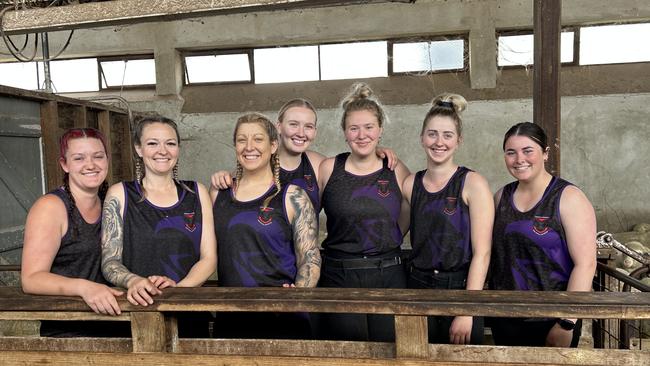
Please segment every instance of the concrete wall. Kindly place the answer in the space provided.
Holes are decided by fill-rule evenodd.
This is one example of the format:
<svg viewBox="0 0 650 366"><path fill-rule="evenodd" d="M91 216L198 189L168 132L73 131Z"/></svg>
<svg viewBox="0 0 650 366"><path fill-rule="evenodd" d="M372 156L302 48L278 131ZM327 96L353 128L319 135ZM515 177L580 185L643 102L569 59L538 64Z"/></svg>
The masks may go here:
<svg viewBox="0 0 650 366"><path fill-rule="evenodd" d="M412 170L424 168L424 159L418 141L421 120L427 108L425 104L434 95L443 91L457 92L466 96L471 105L465 115L465 141L456 160L485 174L494 190L510 180L503 165L501 147L503 133L511 124L532 118L532 71L520 69L497 69L496 63L495 31L532 28L532 0L419 0L413 4L393 3L226 15L170 22L138 24L131 26L78 30L64 56L69 57L153 53L156 60L157 88L123 92L135 110L155 110L179 121L184 140L181 171L185 177L206 181L211 171L232 168L234 160L231 144L232 125L238 115L246 110L258 110L273 116L284 100L299 96L311 98L320 110L319 137L314 149L328 155L345 150L345 145L338 124L337 103L352 80L264 85L250 84L184 87L180 71L180 52L187 50L285 45L454 34L464 34L469 41L469 69L463 72L418 76L397 76L364 80L371 84L387 107L390 118L382 144L393 148ZM643 204L650 197L649 168L646 162L650 152L646 122L650 111L650 63L582 67L576 66L562 67L562 175L583 188L596 207L600 230L627 231L634 223L650 221L650 209ZM650 19L650 3L646 0L620 0L613 7L608 0L563 0L562 21L564 26L612 22L646 21ZM68 32L58 32L50 35L53 45L62 44ZM9 60L4 45L0 45L0 62Z"/></svg>

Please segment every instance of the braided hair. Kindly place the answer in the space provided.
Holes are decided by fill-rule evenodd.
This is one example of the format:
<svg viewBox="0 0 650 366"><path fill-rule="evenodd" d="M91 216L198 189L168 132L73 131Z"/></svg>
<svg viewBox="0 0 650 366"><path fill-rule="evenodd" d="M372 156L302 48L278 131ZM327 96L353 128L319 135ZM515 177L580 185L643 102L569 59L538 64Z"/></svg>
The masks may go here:
<svg viewBox="0 0 650 366"><path fill-rule="evenodd" d="M278 142L278 133L276 128L268 117L260 113L252 112L254 113L248 113L239 117L236 123L233 135L233 142L235 145L236 141L237 132L241 124L252 123L260 125L264 130L268 136L271 143ZM280 172L280 163L278 150L271 155L270 164L274 179L274 184L276 188L275 192L264 200L262 208L266 208L274 197L281 191ZM243 168L238 161L236 170L234 186L235 191L239 182L243 174Z"/></svg>
<svg viewBox="0 0 650 366"><path fill-rule="evenodd" d="M92 128L73 128L65 131L59 140L60 160L65 162L67 152L68 152L70 140L85 138L93 138L97 139L101 142L107 157L109 157L106 141L104 136L99 130ZM63 187L68 199L68 204L67 211L70 213L68 219L73 239L77 238L79 234L79 228L81 217L80 215L74 215L74 211L76 207L76 203L70 187L69 178L69 173L64 172L63 179ZM105 180L100 186L98 192L99 199L103 201L106 195L108 188L108 184Z"/></svg>

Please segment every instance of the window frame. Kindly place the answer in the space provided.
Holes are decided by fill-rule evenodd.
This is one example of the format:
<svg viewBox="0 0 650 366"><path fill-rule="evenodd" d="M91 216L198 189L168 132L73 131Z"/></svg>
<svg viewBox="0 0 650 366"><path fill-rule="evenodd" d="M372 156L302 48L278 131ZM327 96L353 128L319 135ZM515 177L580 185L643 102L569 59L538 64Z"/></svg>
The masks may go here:
<svg viewBox="0 0 650 366"><path fill-rule="evenodd" d="M198 51L181 51L183 74L183 86L193 86L216 85L232 85L251 84L255 84L254 60L253 55L254 48L234 48L230 49L214 49ZM209 56L232 55L235 54L246 54L247 56L250 75L250 80L232 81L221 81L199 82L190 82L189 77L186 60L186 57L201 56Z"/></svg>
<svg viewBox="0 0 650 366"><path fill-rule="evenodd" d="M155 88L157 83L151 84L139 84L119 86L108 86L108 82L104 88L101 81L106 81L105 78L104 71L101 64L103 62L118 61L122 61L141 60L150 59L154 60L154 69L155 67L155 58L154 54L140 54L136 55L127 55L105 56L100 56L96 57L97 61L98 69L98 74L99 92L106 90L110 91L121 90L130 90L148 88Z"/></svg>
<svg viewBox="0 0 650 366"><path fill-rule="evenodd" d="M387 40L388 44L388 61L389 69L388 76L411 76L415 74L418 75L428 75L444 73L448 73L467 72L469 69L469 34L464 33L462 34L429 36L425 36L402 38L396 38ZM394 55L393 50L393 45L397 44L425 42L446 41L452 41L455 40L463 40L463 67L458 69L433 70L421 71L416 71L394 72L393 67L393 59Z"/></svg>
<svg viewBox="0 0 650 366"><path fill-rule="evenodd" d="M626 21L608 22L600 23L586 24L582 24L574 26L579 33L582 28L609 26L631 25L642 24L650 24L650 20L645 21L631 20ZM585 67L601 66L612 65L637 64L644 63L650 63L650 60L642 61L616 62L606 63L590 64L582 65L579 63L580 45L578 43L578 49L573 48L577 53L576 58L578 62L577 62L576 66Z"/></svg>
<svg viewBox="0 0 650 366"><path fill-rule="evenodd" d="M523 65L499 65L499 38L503 36L510 36L533 35L534 38L534 30L530 29L507 29L505 30L496 30L496 64L497 70L520 69L525 69L532 68L535 64ZM575 26L563 26L560 31L560 33L567 32L573 32L574 36L573 41L573 60L570 62L561 62L561 66L579 66L579 56L580 34L579 30L581 26Z"/></svg>

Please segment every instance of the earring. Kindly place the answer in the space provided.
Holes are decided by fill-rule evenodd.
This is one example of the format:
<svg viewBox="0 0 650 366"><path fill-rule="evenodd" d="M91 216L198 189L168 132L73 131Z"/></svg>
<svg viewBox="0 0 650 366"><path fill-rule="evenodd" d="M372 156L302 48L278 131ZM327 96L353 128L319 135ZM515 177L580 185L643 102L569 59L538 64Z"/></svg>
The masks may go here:
<svg viewBox="0 0 650 366"><path fill-rule="evenodd" d="M142 175L141 158L137 157L136 159L135 166L135 170L136 180L141 186L142 182Z"/></svg>
<svg viewBox="0 0 650 366"><path fill-rule="evenodd" d="M173 179L176 181L178 181L179 180L178 171L179 162L178 161L174 167L173 168L173 172L172 170L173 175Z"/></svg>

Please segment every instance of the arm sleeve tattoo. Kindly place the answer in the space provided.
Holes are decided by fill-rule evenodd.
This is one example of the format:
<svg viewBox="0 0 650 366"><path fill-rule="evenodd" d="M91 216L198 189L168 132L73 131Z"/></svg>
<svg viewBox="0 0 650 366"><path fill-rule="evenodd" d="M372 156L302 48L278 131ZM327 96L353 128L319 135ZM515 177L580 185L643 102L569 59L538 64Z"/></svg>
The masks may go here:
<svg viewBox="0 0 650 366"><path fill-rule="evenodd" d="M308 196L303 189L297 187L294 191L289 193L289 199L294 210L294 215L292 223L294 245L296 257L297 275L294 282L297 287L315 287L318 281L320 275L321 259L317 242L318 234L315 212Z"/></svg>
<svg viewBox="0 0 650 366"><path fill-rule="evenodd" d="M102 271L105 278L114 285L126 288L129 280L136 275L132 273L122 264L123 239L123 221L119 211L121 211L119 200L115 197L109 197L104 205L102 219Z"/></svg>

